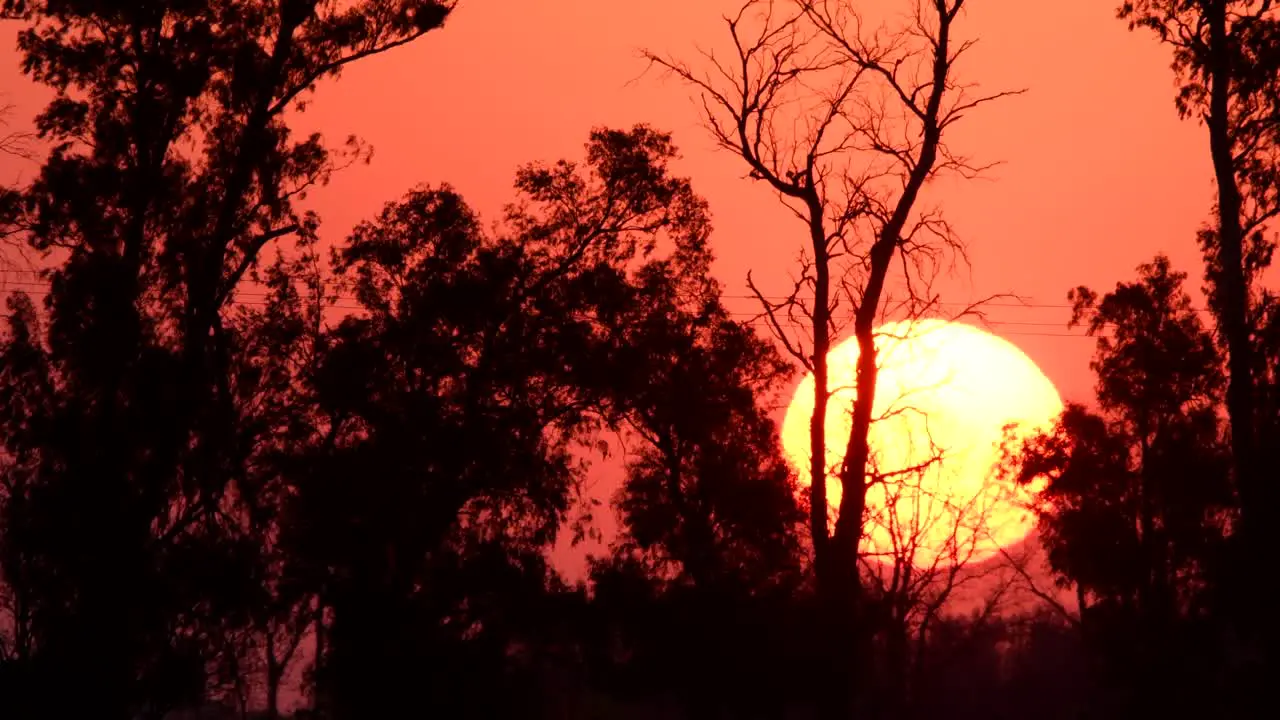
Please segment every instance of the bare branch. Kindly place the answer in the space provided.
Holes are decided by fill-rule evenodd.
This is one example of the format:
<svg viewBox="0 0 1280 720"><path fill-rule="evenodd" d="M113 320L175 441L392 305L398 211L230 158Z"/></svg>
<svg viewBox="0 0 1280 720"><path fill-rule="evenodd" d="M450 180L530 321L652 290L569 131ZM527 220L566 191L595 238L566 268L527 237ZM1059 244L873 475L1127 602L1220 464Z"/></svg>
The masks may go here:
<svg viewBox="0 0 1280 720"><path fill-rule="evenodd" d="M746 283L764 310L762 314L775 338L782 343L787 352L808 371L812 372L813 368L812 358L804 354L798 345L794 344L789 335L782 327L777 314L779 310L799 307L803 308L802 301L797 298L803 286L803 281L798 281L793 291L787 298L780 302L770 302L756 285L749 271Z"/></svg>
<svg viewBox="0 0 1280 720"><path fill-rule="evenodd" d="M1034 595L1074 627L1080 627L1080 617L1066 608L1061 602L1039 587L1025 566L1025 561L1020 561L1012 556L1006 549L1001 547L1000 551L1010 567L1014 569L1023 580L1028 591Z"/></svg>

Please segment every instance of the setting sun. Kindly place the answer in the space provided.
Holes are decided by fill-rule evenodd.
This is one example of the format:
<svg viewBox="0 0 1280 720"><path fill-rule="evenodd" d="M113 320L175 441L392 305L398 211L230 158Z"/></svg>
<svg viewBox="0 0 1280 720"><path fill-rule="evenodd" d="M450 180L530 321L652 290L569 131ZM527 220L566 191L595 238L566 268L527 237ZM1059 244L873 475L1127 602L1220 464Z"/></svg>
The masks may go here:
<svg viewBox="0 0 1280 720"><path fill-rule="evenodd" d="M887 478L869 488L867 524L861 547L870 557L907 554L915 565L928 565L937 560L978 562L1023 539L1035 521L1024 505L1034 491L998 482L993 473L1004 426L1017 423L1019 436L1049 425L1063 409L1054 385L1027 356L1009 342L971 326L934 320L913 323L893 323L877 329L880 372L870 443L872 454L869 472ZM856 341L850 339L830 352L830 386L833 391L827 412L828 497L833 520L842 495L836 475L850 431L850 412L855 393ZM807 487L809 421L813 407L813 378L810 374L799 384L782 427L784 449ZM903 473L906 468L930 465L919 473Z"/></svg>

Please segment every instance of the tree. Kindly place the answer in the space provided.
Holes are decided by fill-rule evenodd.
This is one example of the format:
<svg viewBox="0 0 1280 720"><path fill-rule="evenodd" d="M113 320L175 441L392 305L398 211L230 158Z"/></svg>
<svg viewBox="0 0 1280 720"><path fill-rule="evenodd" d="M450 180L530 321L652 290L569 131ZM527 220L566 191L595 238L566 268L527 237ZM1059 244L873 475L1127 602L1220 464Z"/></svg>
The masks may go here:
<svg viewBox="0 0 1280 720"><path fill-rule="evenodd" d="M246 511L241 525L259 549L246 571L254 578L254 591L245 614L226 629L230 642L237 645L225 651L223 668L234 694L245 696L260 684L267 718L278 717L280 690L287 672L299 659L303 639L316 631L316 593L299 578L295 561L282 541L286 510L291 494L290 480L295 458L321 443L329 429L328 419L317 407L313 378L326 347L325 315L333 310L318 252L310 246L290 257L282 253L263 272L252 271L252 281L266 289L261 303L239 305L229 319L227 332L234 340L231 370L237 410L238 463L247 469L238 487Z"/></svg>
<svg viewBox="0 0 1280 720"><path fill-rule="evenodd" d="M927 475L946 470L945 456L933 447L933 456L921 467L895 471L888 477L878 476L873 464L872 479L884 493L878 500L879 510L867 519L867 527L880 527L889 544L864 553L860 569L878 652L872 668L877 685L872 706L880 717L912 717L921 706L927 671L938 662L930 655L938 651L935 635L939 626L956 620L948 616L950 601L967 589L983 587L982 607L968 623L975 633L1004 611L1004 600L1015 579L1002 564L982 558L979 545L988 532L1000 503L1009 503L1005 487L996 482L987 482L973 495L946 495L924 488Z"/></svg>
<svg viewBox="0 0 1280 720"><path fill-rule="evenodd" d="M926 288L949 250L960 250L954 235L938 213L918 208L927 181L951 171L965 176L980 170L947 149L943 135L969 111L1008 94L975 95L956 80L956 64L973 44L953 34L965 0L936 0L914 3L912 15L900 24L869 33L859 11L839 0L781 2L748 0L734 18L726 18L735 51L729 62L707 53L710 71L703 73L680 61L648 56L701 92L708 125L717 143L743 159L753 179L763 181L804 224L806 237L799 276L792 291L781 303L771 299L748 279L776 336L796 361L815 376L815 398L810 435L810 529L818 584L829 614L832 676L823 682L828 716L847 716L858 657L861 594L857 567L867 489L868 437L876 394L877 357L873 330L899 288L912 316L933 303ZM852 428L840 468L826 468L826 411L830 396L826 356L843 328L836 309L849 305L860 351ZM829 528L828 475L834 473L843 490L833 530ZM890 275L897 259L905 272L894 284ZM797 322L804 328L804 338L783 329Z"/></svg>
<svg viewBox="0 0 1280 720"><path fill-rule="evenodd" d="M449 187L416 189L358 228L333 257L339 283L362 307L326 334L325 347L310 383L327 430L294 459L285 537L301 578L327 611L316 691L339 717L357 717L424 703L451 716L493 716L514 713L529 689L517 686L509 651L537 636L537 613L551 581L543 553L559 531L580 480L581 462L572 452L587 440L618 391L609 352L618 340L608 335L636 300L630 278L636 264L662 246L676 257L700 257L708 226L704 203L667 166L676 153L668 135L642 127L592 132L584 163L533 164L518 172L518 196L494 234L485 233L476 214Z"/></svg>
<svg viewBox="0 0 1280 720"><path fill-rule="evenodd" d="M1173 49L1173 69L1181 85L1177 100L1179 114L1200 119L1207 129L1217 191L1215 223L1200 233L1209 299L1227 355L1228 379L1226 405L1231 427L1231 446L1235 481L1240 498L1242 547L1252 558L1248 565L1265 562L1276 553L1278 535L1273 531L1277 494L1260 454L1272 439L1260 435L1260 427L1271 422L1259 403L1259 379L1266 372L1259 367L1257 342L1268 299L1260 298L1256 280L1270 264L1275 245L1266 228L1280 210L1280 196L1276 183L1276 152L1280 138L1280 14L1270 0L1139 0L1122 4L1118 16L1129 21L1130 28L1147 27ZM1261 586L1244 591L1246 623L1264 625L1259 651L1269 653L1280 636L1268 610L1255 603L1268 592ZM1242 636L1257 634L1241 627Z"/></svg>
<svg viewBox="0 0 1280 720"><path fill-rule="evenodd" d="M1138 282L1122 283L1102 298L1085 287L1073 291L1073 323L1084 322L1098 343L1093 367L1098 379L1098 413L1076 404L1068 407L1055 429L1026 442L1020 460L1019 479L1048 478L1039 506L1041 536L1052 569L1063 583L1078 585L1082 599L1081 618L1088 642L1105 661L1100 677L1111 684L1116 712L1144 709L1171 712L1205 702L1214 677L1209 659L1216 653L1206 628L1216 601L1210 589L1220 582L1223 549L1234 505L1228 474L1228 455L1217 414L1221 399L1219 360L1212 338L1182 287L1185 275L1173 271L1166 257L1140 267Z"/></svg>
<svg viewBox="0 0 1280 720"><path fill-rule="evenodd" d="M717 584L763 587L796 570L795 535L799 522L791 473L782 457L776 427L763 404L792 371L770 345L759 339L747 325L733 321L719 300L719 288L707 274L711 255L703 251L695 255L650 263L637 272L630 310L615 320L607 364L617 415L640 443L628 465L628 475L617 501L629 549L649 556L657 577L679 578L710 593Z"/></svg>
<svg viewBox="0 0 1280 720"><path fill-rule="evenodd" d="M266 246L292 238L304 244L315 236L316 218L295 208L295 202L345 161L317 136L293 139L286 116L303 105L317 83L359 60L411 42L441 25L452 6L431 0L364 0L350 4L315 0L192 1L179 3L25 2L19 45L26 74L55 93L35 124L52 150L6 224L23 228L25 242L53 262L42 323L33 310L16 313L6 352L28 364L2 391L23 408L5 429L5 474L22 492L5 506L7 580L27 583L34 650L43 669L41 712L76 715L83 705L103 717L163 714L170 707L197 701L205 692L211 630L226 609L242 609L253 576L243 572L256 547L241 526L244 473L231 360L235 343L223 319Z"/></svg>
<svg viewBox="0 0 1280 720"><path fill-rule="evenodd" d="M718 285L706 274L712 257L705 249L691 248L675 257L646 264L635 274L626 311L616 318L603 366L610 381L611 412L636 445L628 449L627 475L614 503L620 518L620 536L610 557L593 566L594 604L621 636L626 660L605 652L604 664L627 676L645 678L639 685L665 687L696 717L777 717L786 705L790 691L787 642L782 632L802 590L798 531L804 521L792 475L781 453L777 430L764 404L791 371L772 346L742 323L733 321L720 301Z"/></svg>

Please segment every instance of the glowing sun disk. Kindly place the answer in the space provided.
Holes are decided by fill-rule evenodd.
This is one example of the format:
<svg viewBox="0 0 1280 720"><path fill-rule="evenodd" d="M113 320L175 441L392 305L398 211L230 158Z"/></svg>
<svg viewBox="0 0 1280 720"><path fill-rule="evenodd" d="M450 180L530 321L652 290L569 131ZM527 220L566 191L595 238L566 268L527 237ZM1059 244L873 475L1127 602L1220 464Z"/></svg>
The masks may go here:
<svg viewBox="0 0 1280 720"><path fill-rule="evenodd" d="M862 551L873 557L895 554L919 566L937 562L980 561L1023 539L1035 521L1027 506L1037 488L1019 488L998 480L994 474L1005 426L1017 424L1016 437L1050 426L1063 407L1054 385L1027 356L1009 342L971 326L935 320L886 324L877 330L878 372L877 393L869 442L873 456L867 472L880 480L869 487ZM826 414L827 496L833 522L842 495L837 475L850 432L858 353L856 341L849 340L828 353L830 400ZM809 426L814 404L814 380L811 373L801 382L788 409L782 428L783 447L807 491L809 476ZM924 466L918 473L905 470Z"/></svg>

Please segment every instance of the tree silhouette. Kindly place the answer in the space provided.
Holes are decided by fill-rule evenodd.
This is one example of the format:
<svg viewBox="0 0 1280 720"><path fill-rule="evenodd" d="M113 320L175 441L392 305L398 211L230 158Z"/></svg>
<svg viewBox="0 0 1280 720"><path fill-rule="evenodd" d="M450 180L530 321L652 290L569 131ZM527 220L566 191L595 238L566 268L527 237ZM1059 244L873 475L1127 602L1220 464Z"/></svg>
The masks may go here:
<svg viewBox="0 0 1280 720"><path fill-rule="evenodd" d="M978 557L978 543L988 532L999 503L1008 501L1002 486L989 481L971 495L947 496L924 486L927 475L945 467L945 456L936 450L934 455L918 468L873 477L883 491L883 509L868 520L868 527L880 527L889 539L888 547L864 554L860 569L869 607L876 652L871 669L876 685L872 707L882 717L906 717L922 711L917 707L926 672L935 661L930 655L938 650L935 636L937 625L956 624L956 618L948 616L948 606L953 597L967 589L983 586L983 609L966 624L975 632L1003 611L1004 600L1016 577L997 562L982 562Z"/></svg>
<svg viewBox="0 0 1280 720"><path fill-rule="evenodd" d="M1280 211L1280 197L1275 182L1280 82L1276 81L1280 60L1280 13L1268 0L1140 0L1123 4L1118 13L1132 27L1147 27L1173 49L1173 68L1180 84L1176 107L1183 118L1197 117L1207 128L1216 186L1215 223L1200 232L1209 298L1227 354L1228 381L1226 397L1235 481L1240 498L1242 546L1253 558L1246 565L1268 562L1280 546L1280 535L1270 529L1275 526L1276 489L1260 453L1275 439L1259 432L1274 414L1259 406L1259 378L1268 374L1256 356L1267 353L1256 345L1267 299L1259 297L1258 277L1271 263L1275 240L1267 233L1268 224ZM1270 591L1259 585L1243 592L1241 637L1258 637L1269 667L1260 674L1272 675L1278 666L1273 648L1280 639L1280 627L1257 601Z"/></svg>
<svg viewBox="0 0 1280 720"><path fill-rule="evenodd" d="M895 25L865 33L862 12L843 1L778 3L750 0L727 23L737 54L727 64L708 54L709 71L702 73L681 62L648 55L700 91L709 127L719 145L744 159L753 179L764 181L805 225L807 240L794 290L779 303L751 284L778 339L801 365L815 376L815 399L810 432L810 529L819 588L828 605L832 640L832 677L823 682L829 716L848 715L857 670L859 611L858 546L863 533L869 451L867 442L875 399L877 370L874 328L895 295L889 272L898 258L907 269L901 283L912 316L933 300L921 294L946 251L957 249L956 239L940 215L917 207L925 182L949 171L965 175L978 170L965 159L950 153L943 141L944 132L970 110L1005 95L974 96L956 78L955 65L972 44L953 35L965 0L941 0L915 4L911 15ZM852 428L841 467L834 472L843 489L833 531L829 527L825 418L830 395L826 356L842 330L833 311L843 302L851 306L860 351ZM793 322L801 322L807 336L800 339L782 328Z"/></svg>
<svg viewBox="0 0 1280 720"><path fill-rule="evenodd" d="M1074 322L1083 322L1098 339L1093 368L1098 377L1098 413L1070 404L1054 430L1027 441L1020 459L1020 479L1049 478L1040 502L1040 532L1053 570L1062 581L1080 587L1083 630L1105 663L1100 675L1111 686L1110 713L1144 709L1172 713L1209 700L1196 694L1212 686L1212 645L1206 645L1204 619L1215 603L1209 588L1220 580L1221 556L1234 504L1229 482L1227 446L1217 417L1222 383L1215 345L1181 286L1186 276L1172 270L1166 257L1140 267L1138 282L1122 283L1102 298L1088 288L1073 290Z"/></svg>
<svg viewBox="0 0 1280 720"><path fill-rule="evenodd" d="M704 247L691 247L669 259L648 263L634 275L627 310L615 317L604 367L613 387L613 415L639 447L628 448L627 476L615 499L622 531L610 557L594 565L595 602L619 630L629 658L605 658L623 674L644 677L672 693L691 714L701 717L776 717L787 704L789 672L780 661L788 651L780 632L801 581L799 532L804 519L790 470L782 456L777 431L763 403L792 372L774 349L744 324L733 321L720 302L718 285L706 275L712 257Z"/></svg>
<svg viewBox="0 0 1280 720"><path fill-rule="evenodd" d="M206 666L219 651L218 627L248 603L256 544L242 526L243 458L231 368L235 342L224 320L226 309L269 243L292 238L306 244L314 235L317 219L296 209L293 203L345 161L317 136L293 139L285 115L305 102L315 84L357 61L415 40L442 23L451 6L419 0L366 0L354 3L261 0L250 2L26 2L19 42L25 73L55 93L35 125L52 150L8 222L25 229L24 242L53 261L44 313L17 299L5 356L28 358L3 391L19 411L5 430L5 473L13 489L5 508L7 582L26 584L33 652L42 681L22 687L43 714L62 716L92 709L97 717L160 716L170 708L199 701L206 691Z"/></svg>
<svg viewBox="0 0 1280 720"><path fill-rule="evenodd" d="M297 659L304 636L315 631L316 595L295 573L296 563L281 539L294 459L314 447L326 431L325 417L317 409L312 379L325 346L324 315L331 307L318 255L312 247L303 247L289 257L282 253L261 272L251 271L252 279L266 290L261 304L239 305L228 319L229 335L236 339L231 369L236 396L239 461L246 469L238 489L246 510L241 525L259 548L252 564L244 569L253 579L253 594L244 617L227 631L229 642L221 669L230 694L244 707L260 680L266 716L277 717L282 678Z"/></svg>
<svg viewBox="0 0 1280 720"><path fill-rule="evenodd" d="M657 577L684 577L691 584L708 590L722 583L763 586L796 569L795 533L798 522L792 477L781 455L776 426L758 403L791 374L790 368L747 326L734 322L719 301L719 290L706 274L710 256L653 262L638 272L631 311L618 318L621 325L609 334L614 345L608 371L618 385L617 413L642 444L630 461L628 478L617 500L624 525L636 552L651 553Z"/></svg>
<svg viewBox="0 0 1280 720"><path fill-rule="evenodd" d="M584 164L527 165L516 178L521 198L508 207L498 235L485 234L475 213L448 187L417 189L359 228L333 258L339 281L363 308L330 331L313 379L315 396L329 429L297 457L286 537L303 573L330 614L317 688L340 717L403 707L420 693L414 678L429 678L430 700L453 715L490 716L501 708L477 701L487 693L472 684L504 675L507 649L534 631L530 612L549 583L541 554L564 521L582 469L572 453L610 413L651 411L673 416L677 397L641 397L645 384L684 367L659 343L671 320L652 308L646 345L631 349L637 309L677 290L667 270L680 264L687 280L705 271L706 205L666 167L676 153L668 136L641 125L628 131L602 130L592 133ZM719 343L745 342L746 352L764 353L720 312ZM729 356L707 372L749 373L748 361ZM672 259L640 263L662 247ZM490 701L520 704L515 693L505 699L488 693Z"/></svg>

